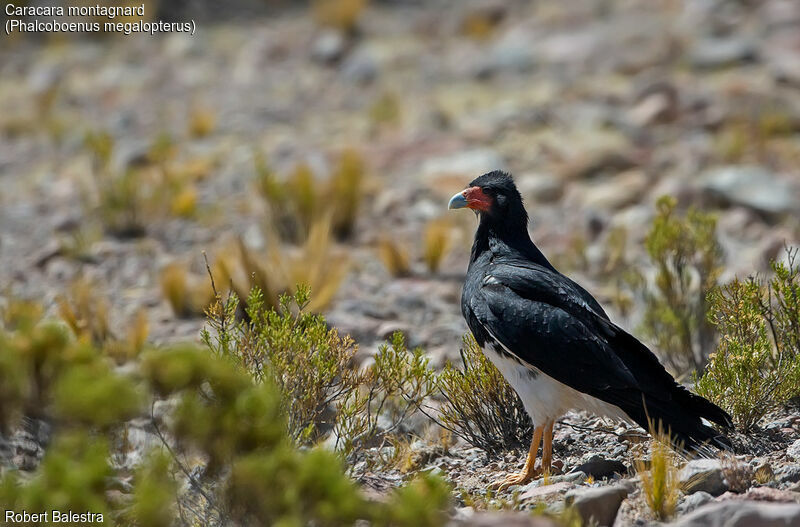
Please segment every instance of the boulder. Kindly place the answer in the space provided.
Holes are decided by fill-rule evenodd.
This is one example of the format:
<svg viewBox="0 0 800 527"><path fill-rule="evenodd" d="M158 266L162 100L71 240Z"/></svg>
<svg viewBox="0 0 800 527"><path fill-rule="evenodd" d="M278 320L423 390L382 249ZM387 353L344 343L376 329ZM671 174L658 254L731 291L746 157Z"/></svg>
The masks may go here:
<svg viewBox="0 0 800 527"><path fill-rule="evenodd" d="M611 460L605 459L599 456L594 456L586 462L576 468L571 472L582 472L596 479L609 478L615 474L626 475L629 469L621 462L616 460Z"/></svg>
<svg viewBox="0 0 800 527"><path fill-rule="evenodd" d="M450 521L447 525L449 527L559 527L560 524L554 520L544 517L534 517L529 514L521 513L503 512L501 513L495 512L489 513L476 513L472 514L467 518L456 518Z"/></svg>
<svg viewBox="0 0 800 527"><path fill-rule="evenodd" d="M800 209L800 202L796 193L796 189L787 181L779 178L773 173L759 166L725 166L709 170L700 176L700 189L710 197L728 204L743 206L765 215L778 215L794 212Z"/></svg>
<svg viewBox="0 0 800 527"><path fill-rule="evenodd" d="M713 500L713 495L703 491L698 491L683 498L677 508L679 515L682 516L689 513Z"/></svg>
<svg viewBox="0 0 800 527"><path fill-rule="evenodd" d="M670 525L674 527L800 527L800 505L788 504L763 503L737 500L731 500L723 502L708 504L687 515Z"/></svg>
<svg viewBox="0 0 800 527"><path fill-rule="evenodd" d="M787 455L796 461L800 461L800 438L791 444L787 449Z"/></svg>
<svg viewBox="0 0 800 527"><path fill-rule="evenodd" d="M586 525L612 526L620 506L629 493L629 489L623 485L611 485L597 488L579 489L569 491L565 497L565 505L574 507L580 515Z"/></svg>
<svg viewBox="0 0 800 527"><path fill-rule="evenodd" d="M679 479L686 493L689 494L700 491L707 492L714 496L718 496L725 492L728 488L725 482L720 461L715 459L696 459L688 462L681 470L679 474Z"/></svg>

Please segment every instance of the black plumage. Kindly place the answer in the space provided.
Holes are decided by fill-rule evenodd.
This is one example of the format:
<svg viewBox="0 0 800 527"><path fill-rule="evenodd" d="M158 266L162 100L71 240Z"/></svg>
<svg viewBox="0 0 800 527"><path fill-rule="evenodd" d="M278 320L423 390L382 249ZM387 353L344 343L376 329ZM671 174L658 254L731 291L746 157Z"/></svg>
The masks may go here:
<svg viewBox="0 0 800 527"><path fill-rule="evenodd" d="M669 430L674 442L689 450L700 450L705 443L726 449L731 447L728 439L703 422L702 418L727 428L732 425L730 416L716 405L688 390L674 380L644 344L612 322L591 294L555 269L531 240L527 229L528 219L521 197L509 175L497 171L483 175L471 182L468 189L451 200L451 208L470 207L477 211L480 221L476 234L461 302L462 312L477 342L483 347L491 345L497 352L512 356L535 374L540 372L574 389L618 408L633 421L646 429L660 422L664 430Z"/></svg>

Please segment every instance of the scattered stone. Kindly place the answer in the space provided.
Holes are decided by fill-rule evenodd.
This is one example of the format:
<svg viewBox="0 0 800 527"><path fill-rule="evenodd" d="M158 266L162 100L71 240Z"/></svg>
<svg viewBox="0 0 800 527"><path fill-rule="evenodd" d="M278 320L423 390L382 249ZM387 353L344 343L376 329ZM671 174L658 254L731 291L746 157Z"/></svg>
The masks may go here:
<svg viewBox="0 0 800 527"><path fill-rule="evenodd" d="M505 170L506 164L500 155L493 150L487 149L464 150L448 156L428 159L423 165L422 170L423 178L428 179L443 176L467 176L473 178L481 174L494 170Z"/></svg>
<svg viewBox="0 0 800 527"><path fill-rule="evenodd" d="M585 524L593 525L608 526L612 525L622 502L629 493L629 489L623 485L612 485L604 487L572 490L565 495L565 505L574 507L582 517Z"/></svg>
<svg viewBox="0 0 800 527"><path fill-rule="evenodd" d="M679 474L679 479L686 493L689 494L700 491L707 492L714 496L718 496L725 492L728 488L723 476L722 466L720 461L715 459L696 459L688 462L681 470Z"/></svg>
<svg viewBox="0 0 800 527"><path fill-rule="evenodd" d="M317 37L313 44L312 53L312 58L318 62L325 64L332 64L340 60L347 50L347 40L344 34L340 31L330 29L326 29Z"/></svg>
<svg viewBox="0 0 800 527"><path fill-rule="evenodd" d="M794 492L777 489L769 487L757 487L749 490L743 497L745 499L757 501L792 503L800 503L800 494Z"/></svg>
<svg viewBox="0 0 800 527"><path fill-rule="evenodd" d="M351 53L341 66L341 72L343 77L348 81L359 84L367 84L375 80L379 74L379 66L374 54L367 49L360 47Z"/></svg>
<svg viewBox="0 0 800 527"><path fill-rule="evenodd" d="M531 174L517 177L516 181L519 189L524 198L530 198L539 203L548 203L556 201L563 196L565 186L563 181L555 175L549 174Z"/></svg>
<svg viewBox="0 0 800 527"><path fill-rule="evenodd" d="M774 59L771 66L773 76L777 82L784 83L796 87L800 87L800 58L793 54L787 54Z"/></svg>
<svg viewBox="0 0 800 527"><path fill-rule="evenodd" d="M637 202L648 187L648 179L642 171L636 170L629 170L610 179L598 181L588 186L583 196L583 202L586 207L599 209L616 210Z"/></svg>
<svg viewBox="0 0 800 527"><path fill-rule="evenodd" d="M788 447L786 452L788 456L796 461L800 461L800 439L796 440Z"/></svg>
<svg viewBox="0 0 800 527"><path fill-rule="evenodd" d="M759 503L736 500L730 500L719 503L708 504L679 519L671 525L675 527L800 527L800 505L788 504L775 504Z"/></svg>
<svg viewBox="0 0 800 527"><path fill-rule="evenodd" d="M586 462L575 468L572 473L581 472L596 479L609 478L614 476L615 474L624 475L628 473L628 467L620 461L606 459L600 456L594 456Z"/></svg>
<svg viewBox="0 0 800 527"><path fill-rule="evenodd" d="M510 512L494 513L481 513L475 514L468 518L462 519L455 519L447 524L450 527L559 527L560 524L553 520L541 516L536 517L523 513L508 513Z"/></svg>
<svg viewBox="0 0 800 527"><path fill-rule="evenodd" d="M492 47L487 57L475 68L474 75L478 78L487 78L502 72L519 73L529 71L535 67L537 60L535 53L537 48L528 31L510 31L502 37Z"/></svg>
<svg viewBox="0 0 800 527"><path fill-rule="evenodd" d="M703 39L696 43L690 54L690 64L697 69L714 69L732 66L740 63L754 61L757 57L758 51L755 45L751 40L737 36L732 37Z"/></svg>
<svg viewBox="0 0 800 527"><path fill-rule="evenodd" d="M541 485L533 487L529 485L523 487L524 490L520 493L519 498L522 502L529 501L540 501L549 496L564 492L574 487L573 483L565 481L562 481L547 485Z"/></svg>
<svg viewBox="0 0 800 527"><path fill-rule="evenodd" d="M687 514L711 501L714 497L710 494L703 491L698 491L683 498L677 508L679 515L683 515Z"/></svg>
<svg viewBox="0 0 800 527"><path fill-rule="evenodd" d="M800 466L796 465L788 465L783 467L779 470L777 474L779 482L784 483L793 483L800 482Z"/></svg>
<svg viewBox="0 0 800 527"><path fill-rule="evenodd" d="M772 173L763 168L756 166L726 166L709 170L700 177L700 188L711 197L729 204L744 206L766 215L779 215L797 211L799 202L796 195L796 190L786 181L778 178Z"/></svg>

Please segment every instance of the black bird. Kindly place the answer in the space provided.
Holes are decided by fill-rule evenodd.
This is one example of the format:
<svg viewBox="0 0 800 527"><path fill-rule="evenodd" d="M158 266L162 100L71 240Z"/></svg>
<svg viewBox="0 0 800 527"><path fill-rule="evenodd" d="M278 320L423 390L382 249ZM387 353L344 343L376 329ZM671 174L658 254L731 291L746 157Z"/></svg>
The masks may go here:
<svg viewBox="0 0 800 527"><path fill-rule="evenodd" d="M612 322L597 301L582 287L557 271L532 241L528 232L528 217L521 197L510 175L496 170L471 181L467 189L451 198L448 209L469 208L474 210L479 219L461 300L462 313L478 344L519 395L534 424L533 439L523 472L507 476L500 487L524 483L540 473L535 468L537 450L544 435L541 471L548 472L551 468L553 427L555 420L571 409L583 409L593 413L636 423L646 430L668 430L673 444L687 451L701 452L709 446L730 449L729 440L709 426L711 421L726 428L732 426L731 417L716 405L681 386L664 368L653 353L637 339Z"/></svg>

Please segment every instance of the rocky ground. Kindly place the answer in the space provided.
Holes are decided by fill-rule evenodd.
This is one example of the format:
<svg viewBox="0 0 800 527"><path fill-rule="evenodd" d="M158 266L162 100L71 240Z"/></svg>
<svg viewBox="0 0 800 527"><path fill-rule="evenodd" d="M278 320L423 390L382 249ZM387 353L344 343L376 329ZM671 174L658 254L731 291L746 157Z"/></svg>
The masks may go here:
<svg viewBox="0 0 800 527"><path fill-rule="evenodd" d="M0 60L0 282L9 294L42 300L51 310L72 281L83 275L109 296L112 327L122 327L141 309L146 313L153 343L197 338L203 319L175 317L160 288L160 270L173 261L187 262L202 277L204 250L212 260L240 236L252 249L264 248L263 203L254 191L254 152L261 152L281 175L303 161L324 181L342 148L358 149L370 173L353 237L339 247L350 255L350 270L325 313L330 323L355 337L366 356L394 330L402 330L439 365L456 357L464 325L457 306L474 222L469 214L451 214L451 249L438 273L428 272L422 261L422 232L427 222L445 216L447 198L480 173L499 168L514 172L531 214L533 238L558 267L583 283L624 327L637 328L640 300L619 278L627 268L651 269L642 244L659 195L674 194L680 203L717 211L725 259L723 280L760 271L800 236L800 5L794 1L656 1L501 2L495 1L378 2L363 12L355 35L322 28L302 9L278 9L244 20L202 23L195 36L4 40ZM556 452L566 474L491 497L484 492L488 481L522 465L517 454L493 460L464 446L423 455L422 466L444 473L465 491L454 519L482 524L472 511L501 507L528 509L538 502L561 503L564 498L622 503L616 525L650 520L640 492L628 473L641 440L586 416L570 415L557 427ZM111 166L123 172L163 133L175 138L182 167L196 166L197 212L187 219L168 214L146 218L146 236L125 240L93 230L92 157L84 142L87 131L107 131L116 141ZM752 489L732 488L718 464L685 468L715 473L709 485L684 496L679 507L682 525L705 525L704 520L685 515L704 504L720 518L732 502L798 502L800 413L789 407L762 422L763 431L738 459L754 469L767 465L774 476ZM410 251L411 275L394 278L377 256L380 238L389 236ZM378 490L402 479L400 471L375 474L361 466L358 477ZM191 133L198 111L214 116L210 131ZM619 233L625 233L622 258L612 254ZM598 473L584 465L597 456L604 460ZM81 255L64 248L83 239Z"/></svg>

